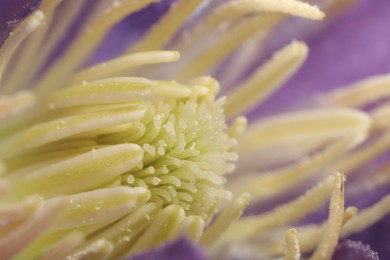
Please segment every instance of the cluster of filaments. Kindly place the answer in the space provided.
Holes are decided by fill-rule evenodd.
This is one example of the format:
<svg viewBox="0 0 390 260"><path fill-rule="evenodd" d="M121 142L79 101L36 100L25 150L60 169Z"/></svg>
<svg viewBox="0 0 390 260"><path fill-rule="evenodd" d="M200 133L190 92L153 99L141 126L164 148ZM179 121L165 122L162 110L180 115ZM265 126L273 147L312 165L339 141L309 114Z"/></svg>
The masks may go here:
<svg viewBox="0 0 390 260"><path fill-rule="evenodd" d="M258 54L257 48L271 29L289 15L318 20L325 16L318 8L293 0L235 0L205 11L205 15L173 38L188 16L202 4L202 0L178 0L151 29L122 56L90 67L79 69L110 28L123 18L148 6L153 0L98 1L63 54L51 63L53 51L82 8L86 1L65 1L60 7L65 16L57 17L56 8L60 1L44 0L37 11L23 21L3 45L0 54L1 94L5 95L0 100L0 171L3 175L0 184L1 200L0 217L0 257L58 259L67 256L73 258L114 258L142 251L182 235L206 247L208 254L218 258L226 257L269 258L284 255L285 259L299 259L302 253L312 253L311 259L330 259L339 239L366 228L387 213L390 197L386 196L376 204L357 214L357 208L344 206L344 178L386 150L390 144L387 125L383 120L390 112L386 102L368 113L357 109L388 95L388 76L382 76L361 82L337 92L324 95L322 101L326 108L286 113L248 124L244 117L235 117L248 111L268 97L299 68L308 53L305 43L294 41L281 49L221 99L215 99L220 86L214 78L200 76L217 67L225 58L223 83L230 84L240 78ZM240 217L248 202L248 191L254 203L266 202L286 191L313 179L319 183L299 197L259 216ZM289 229L290 225L319 208L330 198L330 209L328 222ZM361 185L370 184L373 188L388 182L390 178L383 174L375 174L360 185L354 184L350 193L359 192ZM233 163L237 162L237 139L239 157L236 171L240 174L226 184L226 173L234 171ZM179 58L178 52L160 50L164 48L179 50L183 57L180 62L162 66L158 63L176 62ZM161 77L177 79L185 84L167 80L155 80ZM341 169L344 173L325 176ZM263 165L284 166L268 169ZM226 127L225 116L232 122Z"/></svg>
<svg viewBox="0 0 390 260"><path fill-rule="evenodd" d="M221 201L231 200L231 194L223 188L226 173L233 170L231 163L238 157L232 150L236 142L223 132L226 127L222 110L223 100L214 101L214 89L216 82L210 78L193 80L210 84L190 87L172 82L153 82L146 79L126 77L105 79L63 89L52 94L43 102L38 116L24 126L23 130L10 135L0 143L2 155L7 170L3 179L10 184L12 190L4 198L5 203L16 203L25 199L35 201L33 195L38 195L44 199L43 205L62 205L63 211L51 227L52 231L36 241L18 257L30 256L43 251L37 244L49 237L54 241L59 240L78 229L86 229L84 236L87 241L78 246L74 254L80 255L91 250L94 242L99 241L99 247L95 246L95 250L103 250L104 254L108 247L113 247L109 254L114 257L145 249L181 233L186 234L195 242L199 241L205 224L213 216ZM109 226L121 219L116 228ZM25 201L19 206L21 211L26 205ZM144 212L138 219L131 214L140 214ZM154 88L158 88L159 94L154 93ZM105 232L111 232L108 237Z"/></svg>

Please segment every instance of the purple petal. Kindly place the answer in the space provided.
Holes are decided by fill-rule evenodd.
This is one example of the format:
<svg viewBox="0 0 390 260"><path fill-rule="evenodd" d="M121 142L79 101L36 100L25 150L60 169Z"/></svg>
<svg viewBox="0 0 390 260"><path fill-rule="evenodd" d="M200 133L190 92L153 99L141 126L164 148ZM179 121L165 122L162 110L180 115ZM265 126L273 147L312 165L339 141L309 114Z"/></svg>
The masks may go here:
<svg viewBox="0 0 390 260"><path fill-rule="evenodd" d="M332 259L335 260L379 260L378 254L375 252L371 250L369 246L357 241L348 240L343 242L338 245Z"/></svg>
<svg viewBox="0 0 390 260"><path fill-rule="evenodd" d="M0 3L0 45L1 45L10 32L12 26L16 24L33 12L39 4L40 4L41 0L1 0Z"/></svg>
<svg viewBox="0 0 390 260"><path fill-rule="evenodd" d="M131 257L126 258L125 260L160 260L164 259L175 260L180 260L184 259L189 260L205 260L207 259L202 249L191 243L188 239L182 238L174 242L170 242L156 248L143 252Z"/></svg>
<svg viewBox="0 0 390 260"><path fill-rule="evenodd" d="M390 215L388 215L383 219L369 228L357 234L351 236L349 239L358 240L362 241L364 243L370 244L373 250L375 250L381 257L381 259L390 259Z"/></svg>

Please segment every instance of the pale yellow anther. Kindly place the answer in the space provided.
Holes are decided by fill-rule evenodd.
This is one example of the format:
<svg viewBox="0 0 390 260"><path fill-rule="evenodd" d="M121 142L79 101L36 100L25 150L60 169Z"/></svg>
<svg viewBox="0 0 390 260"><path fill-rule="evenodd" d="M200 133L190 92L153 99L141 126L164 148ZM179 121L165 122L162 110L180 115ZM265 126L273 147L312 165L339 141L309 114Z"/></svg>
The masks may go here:
<svg viewBox="0 0 390 260"><path fill-rule="evenodd" d="M265 0L235 0L223 5L214 11L213 14L208 17L206 24L210 25L214 24L218 24L224 21L228 18L234 18L242 16L249 13L264 12L276 12L285 14L290 15L298 16L304 18L316 20L322 20L326 15L315 6L312 6L307 3L294 0L275 0L271 1Z"/></svg>
<svg viewBox="0 0 390 260"><path fill-rule="evenodd" d="M334 180L334 184L330 201L329 219L325 229L323 233L322 238L317 248L313 254L310 259L313 260L326 260L331 259L339 238L341 229L343 223L344 215L344 177L342 173L337 173Z"/></svg>
<svg viewBox="0 0 390 260"><path fill-rule="evenodd" d="M203 76L190 80L188 83L189 85L194 86L198 85L201 86L208 88L208 93L210 97L214 98L218 93L220 89L220 87L219 83L215 78L208 76Z"/></svg>
<svg viewBox="0 0 390 260"><path fill-rule="evenodd" d="M37 84L36 88L41 94L45 95L49 92L62 86L58 83L59 80L63 80L84 61L87 57L100 42L104 36L112 26L128 15L143 8L149 4L158 1L156 0L142 0L134 2L133 0L119 0L103 13L88 24L75 40L73 40L63 55L57 59L55 63L51 66Z"/></svg>
<svg viewBox="0 0 390 260"><path fill-rule="evenodd" d="M91 107L91 105L107 104L111 104L134 101L139 102L139 100L146 99L151 93L152 81L145 78L131 77L116 77L114 78L106 78L98 81L86 82L72 86L56 92L47 98L48 108L52 110L54 109L81 106Z"/></svg>
<svg viewBox="0 0 390 260"><path fill-rule="evenodd" d="M336 90L327 95L321 99L324 103L328 105L339 106L360 107L365 105L390 96L390 75L386 74L386 75L375 76L370 78L368 78L353 84Z"/></svg>
<svg viewBox="0 0 390 260"><path fill-rule="evenodd" d="M14 229L13 229L11 233L5 237L0 237L0 259L9 259L13 257L16 253L20 251L33 241L37 237L46 231L55 220L61 213L64 205L64 200L59 200L50 205L46 205L41 201L29 218L21 224Z"/></svg>
<svg viewBox="0 0 390 260"><path fill-rule="evenodd" d="M390 212L390 195L385 195L381 200L377 202L373 205L360 211L357 215L351 218L343 227L341 233L341 237L347 237L352 234L359 232L370 226L376 222L381 219Z"/></svg>
<svg viewBox="0 0 390 260"><path fill-rule="evenodd" d="M182 229L183 229L184 234L186 234L191 241L195 243L198 243L202 236L205 228L205 221L199 216L193 216L193 215L185 218Z"/></svg>
<svg viewBox="0 0 390 260"><path fill-rule="evenodd" d="M309 225L302 226L297 228L298 230L297 238L299 242L300 248L301 253L308 253L313 251L318 245L323 235L325 230L328 226L327 222L319 224ZM348 207L345 211L343 215L343 219L342 221L343 225L356 215L358 210L354 207ZM269 253L272 255L282 255L284 251L284 244L281 239L274 247L270 249Z"/></svg>
<svg viewBox="0 0 390 260"><path fill-rule="evenodd" d="M22 111L29 107L30 107L35 103L36 99L34 94L30 91L22 91L10 96L0 96L0 121L6 119L7 117Z"/></svg>
<svg viewBox="0 0 390 260"><path fill-rule="evenodd" d="M370 112L370 115L373 121L373 130L376 131L381 130L390 126L390 122L386 119L390 118L390 103L387 103L382 105Z"/></svg>
<svg viewBox="0 0 390 260"><path fill-rule="evenodd" d="M19 52L15 56L3 85L4 91L6 93L12 93L26 87L26 82L30 81L32 76L41 66L39 60L45 51L52 50L45 38L49 26L47 25L52 23L52 19L54 15L54 8L63 0L43 0L39 6L39 10L44 14L45 22L29 37L24 42L23 47L17 50ZM56 30L51 32L49 35L56 34L59 29L56 25ZM41 48L44 40L45 48ZM79 3L84 1L75 1ZM30 65L34 63L34 67Z"/></svg>
<svg viewBox="0 0 390 260"><path fill-rule="evenodd" d="M285 243L286 243L285 247L285 251L284 255L283 260L300 260L300 256L301 256L300 252L300 248L296 229L292 228L287 231L285 235Z"/></svg>
<svg viewBox="0 0 390 260"><path fill-rule="evenodd" d="M151 64L164 63L171 62L175 62L179 60L180 56L179 52L175 51L150 51L144 52L134 53L122 56L84 69L76 73L69 79L68 83L73 84L77 83L78 84L84 81L89 81L107 77L112 76L125 71L131 68Z"/></svg>
<svg viewBox="0 0 390 260"><path fill-rule="evenodd" d="M347 176L354 173L356 169L357 169L376 157L377 156L386 152L390 145L390 131L388 130L382 133L381 133L379 137L371 142L356 150L339 160L333 167L335 169L339 169L343 171Z"/></svg>
<svg viewBox="0 0 390 260"><path fill-rule="evenodd" d="M226 230L228 230L231 225L241 216L245 208L249 202L250 196L248 193L244 193L228 205L228 206L215 221L211 226L207 228L202 237L200 243L205 246L210 246L217 241L217 239L221 237Z"/></svg>
<svg viewBox="0 0 390 260"><path fill-rule="evenodd" d="M181 235L179 230L185 218L185 214L183 208L177 205L172 204L166 207L159 212L154 218L148 229L143 233L131 249L132 253L141 251L148 247L155 245L167 240L172 239L178 235Z"/></svg>
<svg viewBox="0 0 390 260"><path fill-rule="evenodd" d="M39 124L20 132L1 142L0 143L0 153L1 157L6 158L22 153L26 150L34 148L53 142L57 141L79 134L80 134L110 126L125 124L136 121L143 117L145 113L145 107L140 105L135 105L96 112L92 113L82 114L70 117L61 118Z"/></svg>
<svg viewBox="0 0 390 260"><path fill-rule="evenodd" d="M45 15L45 22L32 37L28 38L26 43L22 49L21 49L19 54L22 59L18 59L18 63L16 63L9 78L6 79L7 92L24 87L35 77L49 57L52 54L55 47L62 39L70 25L75 19L75 18L80 12L80 10L85 3L85 0L75 1L67 1L61 8L61 12L67 14L58 19L54 19L55 5L63 0L49 0L47 1L43 1L39 8ZM51 24L55 24L55 30L51 30L49 34L47 32ZM40 48L43 44L46 48ZM30 65L34 63L34 67ZM19 75L25 75L22 77Z"/></svg>
<svg viewBox="0 0 390 260"><path fill-rule="evenodd" d="M351 137L346 137L330 145L323 150L305 158L292 165L289 165L280 169L268 172L264 172L251 174L238 179L233 182L228 184L231 190L237 192L246 191L251 194L253 201L262 201L278 194L295 185L329 165L331 166L334 161L345 153L350 149L356 146L360 141L353 136Z"/></svg>
<svg viewBox="0 0 390 260"><path fill-rule="evenodd" d="M164 97L179 98L185 98L191 96L192 92L190 88L185 85L176 82L170 81L164 81L160 80L158 81L154 81L154 83L152 87L152 94L156 96Z"/></svg>
<svg viewBox="0 0 390 260"><path fill-rule="evenodd" d="M113 222L128 214L144 204L150 199L151 195L150 191L148 189L140 187L133 188L126 186L121 186L115 187L94 190L67 196L62 196L44 202L47 204L57 203L57 200L64 200L67 202L64 206L61 216L57 219L52 227L55 229L67 229L107 222Z"/></svg>
<svg viewBox="0 0 390 260"><path fill-rule="evenodd" d="M129 49L129 52L134 52L148 50L157 50L162 48L162 47L179 28L188 17L204 0L180 0L173 4L170 9L152 29L147 32L146 36Z"/></svg>
<svg viewBox="0 0 390 260"><path fill-rule="evenodd" d="M239 117L235 118L232 124L228 130L227 132L230 137L233 138L237 139L241 137L245 132L247 128L248 124L248 122L247 118L240 116L242 117Z"/></svg>
<svg viewBox="0 0 390 260"><path fill-rule="evenodd" d="M286 113L282 115L272 117L265 119L251 125L246 134L241 139L241 148L249 150L259 150L286 145L298 144L301 145L307 142L320 144L325 140L331 140L335 138L352 134L363 134L367 132L371 125L370 117L361 111L343 108L338 109L325 109L309 110L298 112Z"/></svg>
<svg viewBox="0 0 390 260"><path fill-rule="evenodd" d="M114 247L113 243L105 239L100 239L96 241L95 241L87 247L69 256L67 256L67 258L72 259L90 259L103 260L108 258L114 249Z"/></svg>
<svg viewBox="0 0 390 260"><path fill-rule="evenodd" d="M58 259L65 258L74 250L84 242L85 238L84 234L81 232L74 231L76 232L71 233L56 243L50 248L41 256L40 255L39 259L46 260Z"/></svg>
<svg viewBox="0 0 390 260"><path fill-rule="evenodd" d="M105 147L88 152L66 159L61 160L57 163L53 163L30 172L25 172L18 175L20 176L10 176L19 178L18 185L21 194L33 194L39 191L41 196L46 198L50 198L58 196L71 194L95 188L136 167L142 162L143 156L143 152L142 148L135 144L119 144ZM62 181L66 176L67 182Z"/></svg>
<svg viewBox="0 0 390 260"><path fill-rule="evenodd" d="M207 73L212 67L220 62L227 57L244 42L253 36L259 33L264 33L282 19L281 15L265 15L263 16L257 16L246 19L233 26L229 31L225 32L214 42L198 55L191 60L191 62L180 67L175 72L175 76L181 79L187 80L190 78L197 77ZM239 35L239 37L231 37L231 35ZM181 49L180 46L177 48Z"/></svg>
<svg viewBox="0 0 390 260"><path fill-rule="evenodd" d="M238 19L243 17L246 15L256 13L271 13L288 14L309 19L320 20L326 15L316 7L303 2L292 0L278 0L274 1L262 0L235 0L222 5L213 11L188 32L176 42L173 44L180 49L185 43L189 44L191 39L198 37L205 37L218 27L221 23ZM236 33L240 33L238 29L237 32L228 32L232 35L236 35Z"/></svg>
<svg viewBox="0 0 390 260"><path fill-rule="evenodd" d="M220 240L218 244L223 244L241 240L245 240L261 234L261 233L274 228L283 226L298 220L310 213L320 206L329 196L331 193L335 177L330 176L302 195L294 200L278 207L273 210L258 216L248 217L244 217L240 219L235 223L233 223L231 227Z"/></svg>
<svg viewBox="0 0 390 260"><path fill-rule="evenodd" d="M306 58L308 51L307 46L302 42L293 41L293 42L274 54L271 60L261 66L243 83L238 86L231 92L227 94L227 101L225 107L225 113L228 118L230 118L244 113L255 107L278 89L302 64Z"/></svg>
<svg viewBox="0 0 390 260"><path fill-rule="evenodd" d="M36 11L23 21L10 36L9 36L1 47L0 52L0 82L2 79L4 70L8 64L9 60L16 49L24 39L42 24L44 20L44 14L40 11ZM5 90L5 86L4 88L0 88L0 94Z"/></svg>

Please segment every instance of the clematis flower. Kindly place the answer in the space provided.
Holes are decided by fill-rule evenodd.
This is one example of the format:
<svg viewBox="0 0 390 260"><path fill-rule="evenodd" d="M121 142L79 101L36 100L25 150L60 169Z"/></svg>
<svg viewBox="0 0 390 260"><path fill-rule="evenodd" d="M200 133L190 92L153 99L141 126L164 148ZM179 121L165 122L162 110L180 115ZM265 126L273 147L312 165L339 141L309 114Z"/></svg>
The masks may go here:
<svg viewBox="0 0 390 260"><path fill-rule="evenodd" d="M309 48L303 41L293 40L278 48L269 58L266 46L279 41L278 28L297 28L307 32L306 39L321 32L301 21L323 19L325 15L317 6L294 0L261 0L205 1L197 0L159 1L151 0L94 1L45 0L41 1L21 1L22 5L5 1L1 9L2 32L7 32L11 25L14 29L4 42L0 51L0 155L1 161L0 258L31 259L101 259L162 257L181 258L188 252L194 259L215 258L269 259L283 256L287 259L323 259L355 257L375 260L376 255L369 247L357 242L337 242L368 228L388 214L390 197L385 191L389 182L386 154L390 142L387 118L389 112L388 95L389 75L376 75L331 91L334 86L318 88L323 92L295 106L291 95L291 105L284 111L267 109L267 117L257 116L261 105L297 71L307 58ZM336 1L317 1L331 17L341 10ZM106 50L114 43L115 50ZM369 203L361 203L368 196ZM298 20L287 20L292 15ZM7 12L8 6L16 11Z"/></svg>

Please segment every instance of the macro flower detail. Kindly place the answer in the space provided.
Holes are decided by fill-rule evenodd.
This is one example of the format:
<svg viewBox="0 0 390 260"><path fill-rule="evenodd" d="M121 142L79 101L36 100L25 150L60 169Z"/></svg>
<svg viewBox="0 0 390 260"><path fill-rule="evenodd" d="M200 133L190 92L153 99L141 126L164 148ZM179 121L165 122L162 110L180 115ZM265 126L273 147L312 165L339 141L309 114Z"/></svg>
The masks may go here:
<svg viewBox="0 0 390 260"><path fill-rule="evenodd" d="M388 76L377 76L323 95L307 108L287 112L252 121L243 116L276 92L303 64L309 52L308 45L295 39L273 54L268 60L252 69L248 77L248 63L260 52L252 45L261 45L270 33L289 16L321 21L326 15L316 6L294 0L252 0L214 1L189 0L167 1L147 0L95 1L43 0L40 4L36 3L34 11L17 25L0 49L0 187L0 259L115 259L134 256L140 258L182 245L199 258L204 258L203 252L195 252L199 245L208 257L218 259L270 259L283 256L287 259L331 259L334 253L348 255L351 243L337 245L340 239L365 229L388 214L389 195L362 211L347 203L346 198L361 186L347 186L359 167L385 152L388 147L387 123L383 120L389 113L388 105L379 104L371 110L362 109L388 95ZM160 11L161 17L111 58L102 62L93 62L100 47L123 19ZM288 192L296 189L303 191L290 201L274 205L273 209L253 216L242 216L250 201L253 206L272 201ZM329 216L323 223L314 223L304 220L329 200ZM355 254L376 255L367 247L359 246ZM389 181L382 174L373 176L373 182ZM210 74L226 75L219 80ZM331 3L325 10L335 8Z"/></svg>

